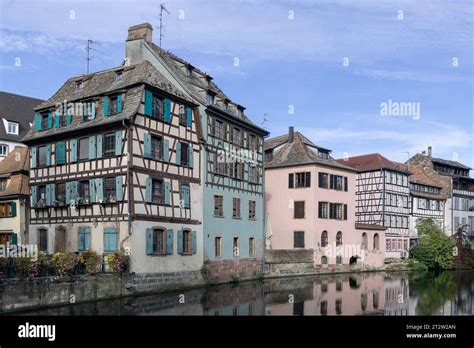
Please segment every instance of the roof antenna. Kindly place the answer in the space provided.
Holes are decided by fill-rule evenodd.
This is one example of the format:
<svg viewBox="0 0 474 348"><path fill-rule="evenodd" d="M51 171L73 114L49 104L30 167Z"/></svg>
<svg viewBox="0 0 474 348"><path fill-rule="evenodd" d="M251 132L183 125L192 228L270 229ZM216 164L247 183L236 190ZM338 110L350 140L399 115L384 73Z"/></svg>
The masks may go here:
<svg viewBox="0 0 474 348"><path fill-rule="evenodd" d="M409 159L410 158L410 154L407 150L406 152L402 152L402 153L407 154L407 158Z"/></svg>
<svg viewBox="0 0 474 348"><path fill-rule="evenodd" d="M160 17L159 34L159 45L161 49L162 44L162 40L163 32L162 33L163 27L163 11L164 11L169 14L170 14L168 10L166 8L163 2L162 4L161 2L160 7Z"/></svg>
<svg viewBox="0 0 474 348"><path fill-rule="evenodd" d="M87 46L83 48L86 50L87 54L87 59L86 57L87 63L87 74L89 74L90 62L90 61L93 57L90 56L90 50L102 53L105 53L90 46L93 45L101 45L100 43L89 39L87 41Z"/></svg>
<svg viewBox="0 0 474 348"><path fill-rule="evenodd" d="M271 121L268 119L267 118L269 115L266 113L263 114L263 120L261 124L263 128L265 124L265 123Z"/></svg>

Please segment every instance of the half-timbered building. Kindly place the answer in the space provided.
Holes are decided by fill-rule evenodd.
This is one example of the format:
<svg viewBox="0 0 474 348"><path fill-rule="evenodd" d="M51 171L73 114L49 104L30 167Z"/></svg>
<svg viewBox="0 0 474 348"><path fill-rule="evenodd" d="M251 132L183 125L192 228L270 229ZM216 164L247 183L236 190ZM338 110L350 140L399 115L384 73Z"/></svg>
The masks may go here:
<svg viewBox="0 0 474 348"><path fill-rule="evenodd" d="M50 98L35 108L34 126L24 140L30 149L31 224L29 229L30 241L39 245L39 249L44 252L93 250L103 254L123 250L130 253L130 270L136 272L169 272L192 271L199 273L203 260L202 223L201 155L200 141L202 137L199 114L195 103L178 90L150 62L144 61L137 64L124 64L116 68L71 78Z"/></svg>

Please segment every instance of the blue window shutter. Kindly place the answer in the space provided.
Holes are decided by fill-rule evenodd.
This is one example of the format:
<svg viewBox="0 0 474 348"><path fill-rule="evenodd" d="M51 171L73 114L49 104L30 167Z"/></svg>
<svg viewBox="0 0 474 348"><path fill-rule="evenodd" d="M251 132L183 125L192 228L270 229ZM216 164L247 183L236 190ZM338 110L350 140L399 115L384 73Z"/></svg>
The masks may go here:
<svg viewBox="0 0 474 348"><path fill-rule="evenodd" d="M89 181L90 197L90 201L91 203L95 203L96 194L95 185L95 179L90 179Z"/></svg>
<svg viewBox="0 0 474 348"><path fill-rule="evenodd" d="M55 116L55 126L56 128L60 128L61 126L60 120L61 116L59 112L60 111L56 111Z"/></svg>
<svg viewBox="0 0 474 348"><path fill-rule="evenodd" d="M153 181L151 177L148 177L146 180L146 192L145 197L146 203L152 203L152 183Z"/></svg>
<svg viewBox="0 0 474 348"><path fill-rule="evenodd" d="M193 146L190 143L188 150L189 151L188 158L188 166L191 168L193 168L194 152Z"/></svg>
<svg viewBox="0 0 474 348"><path fill-rule="evenodd" d="M146 254L148 255L152 255L153 253L153 229L149 228L147 228L146 231Z"/></svg>
<svg viewBox="0 0 474 348"><path fill-rule="evenodd" d="M65 142L60 142L56 143L55 155L56 157L56 165L58 165L65 164L66 160L66 146Z"/></svg>
<svg viewBox="0 0 474 348"><path fill-rule="evenodd" d="M37 164L37 149L36 147L32 147L31 150L31 168L36 168Z"/></svg>
<svg viewBox="0 0 474 348"><path fill-rule="evenodd" d="M190 208L190 187L188 184L186 187L186 206L184 207L189 208Z"/></svg>
<svg viewBox="0 0 474 348"><path fill-rule="evenodd" d="M47 126L49 130L50 129L53 127L53 117L51 112L49 112L48 115L48 122Z"/></svg>
<svg viewBox="0 0 474 348"><path fill-rule="evenodd" d="M108 97L104 97L103 102L103 109L104 107L103 113L105 117L109 116L109 99Z"/></svg>
<svg viewBox="0 0 474 348"><path fill-rule="evenodd" d="M170 161L169 144L169 140L165 139L164 141L163 139L163 159L165 162L169 162Z"/></svg>
<svg viewBox="0 0 474 348"><path fill-rule="evenodd" d="M186 126L188 127L192 127L192 109L188 107L186 109Z"/></svg>
<svg viewBox="0 0 474 348"><path fill-rule="evenodd" d="M169 205L171 200L170 199L171 194L170 189L170 184L169 182L165 182L163 183L164 187L165 204L168 205Z"/></svg>
<svg viewBox="0 0 474 348"><path fill-rule="evenodd" d="M71 139L70 144L71 149L70 158L71 162L77 162L77 143L78 143L77 139Z"/></svg>
<svg viewBox="0 0 474 348"><path fill-rule="evenodd" d="M50 191L51 196L51 200L52 202L56 201L57 197L56 199L56 186L55 184L51 184L51 193Z"/></svg>
<svg viewBox="0 0 474 348"><path fill-rule="evenodd" d="M103 157L103 134L99 134L98 136L97 134L97 157L98 159Z"/></svg>
<svg viewBox="0 0 474 348"><path fill-rule="evenodd" d="M118 249L117 244L118 246L118 232L116 228L105 228L104 231L104 251L115 251Z"/></svg>
<svg viewBox="0 0 474 348"><path fill-rule="evenodd" d="M118 95L117 98L117 110L119 113L122 112L122 95Z"/></svg>
<svg viewBox="0 0 474 348"><path fill-rule="evenodd" d="M35 131L42 131L42 116L38 113L36 113L34 117L34 127Z"/></svg>
<svg viewBox="0 0 474 348"><path fill-rule="evenodd" d="M145 109L144 111L145 115L150 116L152 116L152 108L153 96L151 91L147 90L145 90Z"/></svg>
<svg viewBox="0 0 474 348"><path fill-rule="evenodd" d="M47 155L46 164L47 166L51 166L52 162L52 144L48 144L47 147Z"/></svg>
<svg viewBox="0 0 474 348"><path fill-rule="evenodd" d="M116 156L120 156L122 153L122 131L118 130L120 131L116 131L115 138L115 154Z"/></svg>
<svg viewBox="0 0 474 348"><path fill-rule="evenodd" d="M167 97L164 101L164 119L166 123L171 123L171 100L168 98Z"/></svg>
<svg viewBox="0 0 474 348"><path fill-rule="evenodd" d="M46 186L46 204L47 206L51 206L52 204L51 198L50 187L52 185L48 184Z"/></svg>
<svg viewBox="0 0 474 348"><path fill-rule="evenodd" d="M177 234L178 244L178 254L183 254L183 232L182 230L178 230L178 236Z"/></svg>
<svg viewBox="0 0 474 348"><path fill-rule="evenodd" d="M181 164L181 143L178 141L177 140L176 147L176 164L179 165Z"/></svg>
<svg viewBox="0 0 474 348"><path fill-rule="evenodd" d="M79 186L77 181L73 181L75 182L71 182L71 199L76 200L78 197L78 186Z"/></svg>
<svg viewBox="0 0 474 348"><path fill-rule="evenodd" d="M10 205L11 207L12 217L16 217L17 211L16 206L16 202L11 202Z"/></svg>
<svg viewBox="0 0 474 348"><path fill-rule="evenodd" d="M118 201L122 201L123 199L123 177L121 176L117 176L116 179L116 200Z"/></svg>
<svg viewBox="0 0 474 348"><path fill-rule="evenodd" d="M183 207L185 208L189 208L190 206L190 198L189 185L183 184L181 187L181 198L183 202Z"/></svg>
<svg viewBox="0 0 474 348"><path fill-rule="evenodd" d="M167 230L167 253L168 255L172 255L173 253L173 240L174 238L173 231L174 230L171 229Z"/></svg>
<svg viewBox="0 0 474 348"><path fill-rule="evenodd" d="M82 227L80 227L78 231L78 250L81 251L85 250L85 237L84 228Z"/></svg>
<svg viewBox="0 0 474 348"><path fill-rule="evenodd" d="M72 116L70 110L67 111L66 120L66 125L70 125L72 122Z"/></svg>
<svg viewBox="0 0 474 348"><path fill-rule="evenodd" d="M144 136L144 157L149 158L151 158L151 134L149 133L145 133Z"/></svg>
<svg viewBox="0 0 474 348"><path fill-rule="evenodd" d="M91 248L91 233L90 228L85 228L84 233L84 250L90 250Z"/></svg>
<svg viewBox="0 0 474 348"><path fill-rule="evenodd" d="M92 160L96 158L96 136L90 136L89 139L89 159Z"/></svg>
<svg viewBox="0 0 474 348"><path fill-rule="evenodd" d="M91 120L95 119L96 113L95 106L95 102L91 102L91 109L90 118Z"/></svg>
<svg viewBox="0 0 474 348"><path fill-rule="evenodd" d="M35 206L37 203L37 186L32 186L31 188L31 192L32 206Z"/></svg>
<svg viewBox="0 0 474 348"><path fill-rule="evenodd" d="M12 233L11 244L12 245L17 245L18 241L18 237L17 233Z"/></svg>
<svg viewBox="0 0 474 348"><path fill-rule="evenodd" d="M68 205L70 203L71 197L71 182L66 182L66 204Z"/></svg>
<svg viewBox="0 0 474 348"><path fill-rule="evenodd" d="M197 250L197 236L196 231L192 231L192 254L196 254Z"/></svg>
<svg viewBox="0 0 474 348"><path fill-rule="evenodd" d="M104 197L104 193L103 178L100 178L96 179L96 197L98 202L103 202Z"/></svg>

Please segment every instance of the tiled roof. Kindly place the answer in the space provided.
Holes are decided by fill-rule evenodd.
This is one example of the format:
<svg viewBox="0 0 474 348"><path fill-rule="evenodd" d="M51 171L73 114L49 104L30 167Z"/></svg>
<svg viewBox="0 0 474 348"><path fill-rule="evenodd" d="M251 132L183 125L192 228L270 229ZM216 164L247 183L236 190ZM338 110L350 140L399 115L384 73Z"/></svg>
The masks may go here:
<svg viewBox="0 0 474 348"><path fill-rule="evenodd" d="M409 177L409 181L415 183L423 185L441 188L443 187L441 183L436 181L429 176L422 168L421 166L413 165L407 165L411 174Z"/></svg>
<svg viewBox="0 0 474 348"><path fill-rule="evenodd" d="M264 150L272 149L277 147L288 142L289 134L285 134L280 136L274 137L269 139L264 142ZM329 151L330 153L330 150L317 145L316 145L302 134L299 132L295 132L294 135L294 139L296 139L301 142L302 142L307 145L315 147L324 151Z"/></svg>
<svg viewBox="0 0 474 348"><path fill-rule="evenodd" d="M445 196L441 194L437 194L433 193L423 192L412 190L410 190L410 194L413 196L418 197L430 199L433 199L442 200L447 198Z"/></svg>
<svg viewBox="0 0 474 348"><path fill-rule="evenodd" d="M455 167L466 170L470 170L473 169L459 162L450 160L447 160L439 158L432 158L432 161L439 164L446 165L450 166Z"/></svg>
<svg viewBox="0 0 474 348"><path fill-rule="evenodd" d="M402 172L409 173L408 166L404 164L390 160L378 153L364 155L351 157L344 159L338 159L337 162L352 167L357 170L361 172L374 171L374 170L387 169Z"/></svg>
<svg viewBox="0 0 474 348"><path fill-rule="evenodd" d="M29 194L28 177L29 163L28 148L24 147L17 147L8 155L5 158L0 164L0 179L7 179L8 183L5 190L0 192L0 198L4 197L21 195L28 196Z"/></svg>

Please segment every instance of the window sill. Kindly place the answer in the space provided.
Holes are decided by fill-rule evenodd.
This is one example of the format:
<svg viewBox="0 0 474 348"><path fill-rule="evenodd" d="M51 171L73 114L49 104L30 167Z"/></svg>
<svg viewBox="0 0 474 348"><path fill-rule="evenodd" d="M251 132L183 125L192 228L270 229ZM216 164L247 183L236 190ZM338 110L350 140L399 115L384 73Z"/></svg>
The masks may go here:
<svg viewBox="0 0 474 348"><path fill-rule="evenodd" d="M182 253L179 255L184 256L193 256L193 254L191 253Z"/></svg>
<svg viewBox="0 0 474 348"><path fill-rule="evenodd" d="M231 217L236 220L242 220L242 218L240 217L233 217L235 216Z"/></svg>
<svg viewBox="0 0 474 348"><path fill-rule="evenodd" d="M257 221L257 219L255 218L249 218L249 221Z"/></svg>
<svg viewBox="0 0 474 348"><path fill-rule="evenodd" d="M168 256L168 254L162 253L164 254L158 253L152 253L154 254L149 254L146 256L157 257L164 257Z"/></svg>
<svg viewBox="0 0 474 348"><path fill-rule="evenodd" d="M218 215L214 215L215 218L223 218L226 216L221 215L223 216Z"/></svg>

